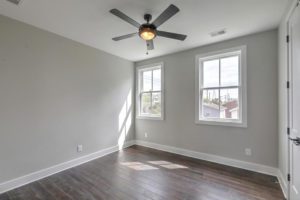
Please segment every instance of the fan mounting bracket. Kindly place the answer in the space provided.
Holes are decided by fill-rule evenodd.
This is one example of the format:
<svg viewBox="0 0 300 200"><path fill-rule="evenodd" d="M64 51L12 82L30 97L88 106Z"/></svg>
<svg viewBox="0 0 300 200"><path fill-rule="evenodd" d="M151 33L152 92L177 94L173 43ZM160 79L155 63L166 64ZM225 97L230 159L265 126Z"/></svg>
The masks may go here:
<svg viewBox="0 0 300 200"><path fill-rule="evenodd" d="M152 19L152 15L150 14L146 14L145 13L144 18L147 22L148 24Z"/></svg>

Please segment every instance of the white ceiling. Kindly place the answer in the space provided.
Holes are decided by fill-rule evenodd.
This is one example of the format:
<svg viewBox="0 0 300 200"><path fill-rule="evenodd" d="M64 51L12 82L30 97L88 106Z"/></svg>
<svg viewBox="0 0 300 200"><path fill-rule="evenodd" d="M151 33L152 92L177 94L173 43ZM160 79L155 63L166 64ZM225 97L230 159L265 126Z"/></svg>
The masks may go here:
<svg viewBox="0 0 300 200"><path fill-rule="evenodd" d="M215 42L270 29L277 27L286 7L288 0L22 0L19 6L14 5L4 0L0 0L0 14L4 15L71 39L99 49L132 61L136 61L167 54ZM146 45L144 41L137 36L137 37L117 42L110 40L113 37L138 31L134 27L109 13L109 9L117 8L140 23L144 23L143 16L146 12L152 14L154 19L171 3L180 8L180 12L160 27L158 29L172 32L176 32L188 35L187 39L183 42L159 37L155 38L155 50L151 51L146 55ZM224 35L212 38L209 33L222 29L226 27L227 33Z"/></svg>

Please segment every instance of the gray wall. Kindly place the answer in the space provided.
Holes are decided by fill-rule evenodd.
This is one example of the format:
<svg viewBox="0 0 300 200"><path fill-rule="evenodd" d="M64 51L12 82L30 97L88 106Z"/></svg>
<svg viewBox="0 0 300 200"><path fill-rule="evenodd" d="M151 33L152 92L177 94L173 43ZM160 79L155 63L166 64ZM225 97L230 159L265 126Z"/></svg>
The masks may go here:
<svg viewBox="0 0 300 200"><path fill-rule="evenodd" d="M0 183L57 164L112 146L117 145L120 134L119 127L119 114L134 83L134 68L133 63L53 34L46 32L25 24L0 16L0 156ZM130 128L126 140L134 139L134 128ZM83 144L85 150L81 153L76 153L77 144Z"/></svg>
<svg viewBox="0 0 300 200"><path fill-rule="evenodd" d="M148 60L136 63L136 66L158 62L164 62L165 70L165 121L156 121L136 119L136 139L197 151L231 158L246 161L277 167L278 163L277 105L277 41L277 30L272 30L235 39L178 53ZM248 128L242 128L202 125L198 125L194 124L195 102L195 55L234 47L242 45L247 45L248 113ZM252 156L245 156L245 148L252 148ZM146 131L148 134L148 138L143 137Z"/></svg>

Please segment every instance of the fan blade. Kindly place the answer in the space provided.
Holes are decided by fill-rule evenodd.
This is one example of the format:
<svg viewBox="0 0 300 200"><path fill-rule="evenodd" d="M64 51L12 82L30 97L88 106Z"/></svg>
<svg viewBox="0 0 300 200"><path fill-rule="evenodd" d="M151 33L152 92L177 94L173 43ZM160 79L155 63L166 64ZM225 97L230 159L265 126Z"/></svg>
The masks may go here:
<svg viewBox="0 0 300 200"><path fill-rule="evenodd" d="M140 24L131 18L129 17L125 14L117 9L113 9L109 11L111 12L111 13L127 22L138 28L140 27Z"/></svg>
<svg viewBox="0 0 300 200"><path fill-rule="evenodd" d="M157 35L163 37L174 39L183 41L184 40L185 40L187 36L185 35L174 33L162 31L157 31Z"/></svg>
<svg viewBox="0 0 300 200"><path fill-rule="evenodd" d="M147 45L147 50L153 50L154 49L154 45L153 40L148 40L146 41Z"/></svg>
<svg viewBox="0 0 300 200"><path fill-rule="evenodd" d="M112 40L117 41L129 38L134 36L138 34L136 33L133 33L129 34L117 37L112 38Z"/></svg>
<svg viewBox="0 0 300 200"><path fill-rule="evenodd" d="M172 4L158 17L157 18L152 24L153 24L157 27L158 27L173 16L178 12L179 12L179 8Z"/></svg>

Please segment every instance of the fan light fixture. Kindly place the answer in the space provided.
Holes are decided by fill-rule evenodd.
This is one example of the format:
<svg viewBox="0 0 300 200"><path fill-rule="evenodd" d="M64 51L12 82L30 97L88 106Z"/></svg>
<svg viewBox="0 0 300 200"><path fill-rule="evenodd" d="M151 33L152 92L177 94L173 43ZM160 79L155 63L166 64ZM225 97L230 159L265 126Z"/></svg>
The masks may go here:
<svg viewBox="0 0 300 200"><path fill-rule="evenodd" d="M156 33L155 29L153 29L149 27L141 27L139 31L139 34L141 38L147 41L150 40L154 39L156 37Z"/></svg>

